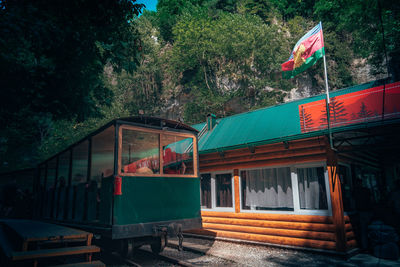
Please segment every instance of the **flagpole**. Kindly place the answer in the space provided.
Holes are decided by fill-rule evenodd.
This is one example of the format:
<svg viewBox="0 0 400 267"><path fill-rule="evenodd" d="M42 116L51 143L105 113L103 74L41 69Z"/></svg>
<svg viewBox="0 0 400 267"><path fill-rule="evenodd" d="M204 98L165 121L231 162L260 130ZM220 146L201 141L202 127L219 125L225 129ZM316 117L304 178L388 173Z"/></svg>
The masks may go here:
<svg viewBox="0 0 400 267"><path fill-rule="evenodd" d="M333 140L331 128L330 123L330 99L328 81L327 72L326 59L325 55L325 51L324 51L323 55L324 69L325 80L326 92L326 102L327 120L330 146L332 150L336 151L336 150L333 145ZM320 22L321 26L321 31L322 29L322 22ZM325 49L325 47L323 48Z"/></svg>

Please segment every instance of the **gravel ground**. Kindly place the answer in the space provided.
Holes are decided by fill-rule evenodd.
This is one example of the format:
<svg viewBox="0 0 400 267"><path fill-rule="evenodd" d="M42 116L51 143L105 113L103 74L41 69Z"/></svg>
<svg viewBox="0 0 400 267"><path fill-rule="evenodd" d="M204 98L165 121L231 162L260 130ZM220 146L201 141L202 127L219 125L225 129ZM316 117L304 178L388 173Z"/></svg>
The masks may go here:
<svg viewBox="0 0 400 267"><path fill-rule="evenodd" d="M375 258L367 254L359 254L347 260L341 257L333 255L290 249L240 243L236 243L206 239L185 237L183 245L197 250L201 250L205 253L228 260L233 261L235 265L224 265L227 266L306 266L380 266L400 266L400 261L389 261ZM220 266L219 262L212 262L207 266ZM171 243L177 242L172 238Z"/></svg>
<svg viewBox="0 0 400 267"><path fill-rule="evenodd" d="M169 257L171 257L185 261L197 266L233 266L231 267L239 266L243 266L231 260L218 257L211 255L202 255L198 253L194 253L189 251L178 251L176 248L166 247L162 253L159 254ZM150 246L143 246L142 249L150 251ZM151 265L146 265L149 266Z"/></svg>
<svg viewBox="0 0 400 267"><path fill-rule="evenodd" d="M241 243L236 243L218 240L214 240L199 238L185 237L184 242L184 251L179 251L176 249L177 243L177 239L170 239L169 246L165 248L161 255L177 259L188 262L196 266L230 266L234 267L239 266L287 266L291 267L298 266L322 266L326 267L335 266L343 266L347 267L356 266L361 266L400 267L400 261L387 261L375 258L367 254L359 254L347 260L338 256L291 249ZM131 259L143 266L178 266L159 259L140 254ZM111 261L105 261L107 266L116 266L121 267L126 265L111 259ZM140 249L151 251L150 246L144 246Z"/></svg>

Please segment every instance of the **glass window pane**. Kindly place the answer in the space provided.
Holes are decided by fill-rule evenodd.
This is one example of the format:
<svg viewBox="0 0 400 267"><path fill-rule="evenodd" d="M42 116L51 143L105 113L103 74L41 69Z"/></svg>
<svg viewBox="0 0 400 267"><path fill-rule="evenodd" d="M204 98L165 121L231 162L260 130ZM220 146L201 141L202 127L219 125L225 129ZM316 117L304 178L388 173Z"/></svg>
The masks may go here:
<svg viewBox="0 0 400 267"><path fill-rule="evenodd" d="M85 183L87 180L88 157L88 141L84 141L78 145L73 148L72 153L72 178L71 183L72 185L76 185L80 183Z"/></svg>
<svg viewBox="0 0 400 267"><path fill-rule="evenodd" d="M201 207L204 208L211 208L211 174L207 173L208 174L201 174Z"/></svg>
<svg viewBox="0 0 400 267"><path fill-rule="evenodd" d="M160 174L159 161L159 134L126 129L122 129L122 147L121 156L122 172L125 173L148 174Z"/></svg>
<svg viewBox="0 0 400 267"><path fill-rule="evenodd" d="M163 154L163 172L166 174L179 174L194 175L192 150L193 138L182 137L168 134L163 134L161 140L162 140Z"/></svg>
<svg viewBox="0 0 400 267"><path fill-rule="evenodd" d="M300 209L328 209L326 191L325 182L324 167L316 167L312 168L297 168L300 205Z"/></svg>
<svg viewBox="0 0 400 267"><path fill-rule="evenodd" d="M287 167L283 168L279 168L259 169L243 171L241 173L242 189L242 208L249 210L294 210L290 168Z"/></svg>
<svg viewBox="0 0 400 267"><path fill-rule="evenodd" d="M115 138L115 127L113 126L108 128L100 133L92 137L92 154L91 177L91 183L97 183L97 187L101 188L101 179L113 175L114 171L114 160Z"/></svg>
<svg viewBox="0 0 400 267"><path fill-rule="evenodd" d="M69 175L70 155L70 151L66 151L59 156L58 175L58 185L62 187L66 186L68 182Z"/></svg>
<svg viewBox="0 0 400 267"><path fill-rule="evenodd" d="M57 158L55 158L51 160L47 163L47 176L46 189L53 189L55 185L56 175L57 162Z"/></svg>
<svg viewBox="0 0 400 267"><path fill-rule="evenodd" d="M219 207L233 207L232 194L232 178L231 174L216 174L215 180L216 186L216 206Z"/></svg>

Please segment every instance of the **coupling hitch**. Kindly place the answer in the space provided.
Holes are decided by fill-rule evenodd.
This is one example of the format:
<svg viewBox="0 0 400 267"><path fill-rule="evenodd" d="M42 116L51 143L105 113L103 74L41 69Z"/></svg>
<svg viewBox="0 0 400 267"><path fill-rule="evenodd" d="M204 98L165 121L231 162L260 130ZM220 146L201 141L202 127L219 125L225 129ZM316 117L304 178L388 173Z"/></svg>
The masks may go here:
<svg viewBox="0 0 400 267"><path fill-rule="evenodd" d="M178 251L182 251L183 249L183 236L181 228L180 227L177 235L178 239Z"/></svg>

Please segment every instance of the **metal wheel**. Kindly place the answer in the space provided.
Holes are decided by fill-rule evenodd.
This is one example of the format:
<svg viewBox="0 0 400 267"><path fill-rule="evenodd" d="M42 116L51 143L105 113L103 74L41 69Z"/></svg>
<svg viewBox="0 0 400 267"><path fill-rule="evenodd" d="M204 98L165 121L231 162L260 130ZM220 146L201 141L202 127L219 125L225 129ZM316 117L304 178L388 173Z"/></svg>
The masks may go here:
<svg viewBox="0 0 400 267"><path fill-rule="evenodd" d="M151 244L151 249L154 254L158 254L162 252L164 249L167 243L167 237L166 235L163 235L153 238L153 242Z"/></svg>
<svg viewBox="0 0 400 267"><path fill-rule="evenodd" d="M133 240L129 239L124 239L120 241L120 252L122 257L127 258L132 258L134 251Z"/></svg>

